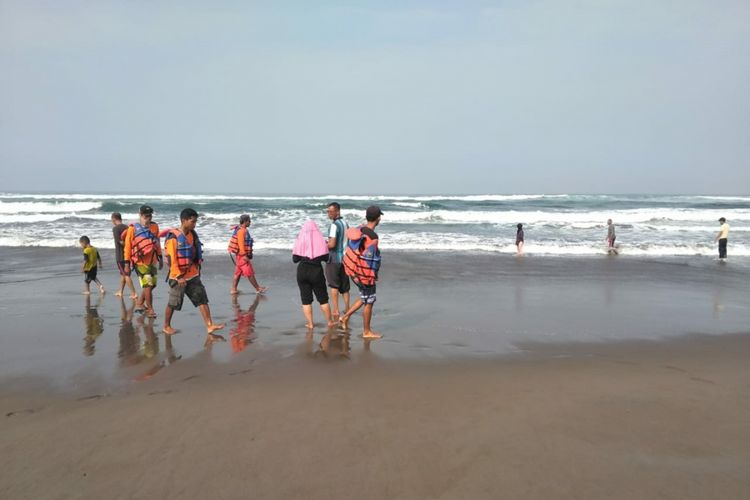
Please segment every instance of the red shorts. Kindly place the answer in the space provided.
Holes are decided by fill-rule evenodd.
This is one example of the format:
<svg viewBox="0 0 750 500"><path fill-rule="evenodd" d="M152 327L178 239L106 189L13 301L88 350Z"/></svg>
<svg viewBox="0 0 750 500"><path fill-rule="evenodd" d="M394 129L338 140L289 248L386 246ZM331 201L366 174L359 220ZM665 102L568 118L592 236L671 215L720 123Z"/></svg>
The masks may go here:
<svg viewBox="0 0 750 500"><path fill-rule="evenodd" d="M254 270L251 262L243 257L237 257L237 258L234 276L236 278L240 276L247 277L251 277L255 275Z"/></svg>

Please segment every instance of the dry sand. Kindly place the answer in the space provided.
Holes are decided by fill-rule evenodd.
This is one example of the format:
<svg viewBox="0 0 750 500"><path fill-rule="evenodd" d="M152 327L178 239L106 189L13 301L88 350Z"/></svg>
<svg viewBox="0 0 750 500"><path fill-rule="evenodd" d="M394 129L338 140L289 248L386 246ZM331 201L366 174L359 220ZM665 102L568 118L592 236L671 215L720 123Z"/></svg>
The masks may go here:
<svg viewBox="0 0 750 500"><path fill-rule="evenodd" d="M193 498L197 499L272 498L603 498L750 499L750 381L748 365L750 334L714 337L691 337L669 342L638 342L570 347L571 356L425 363L387 360L361 355L355 362L333 355L301 355L266 365L226 366L187 358L151 380L110 394L27 392L0 392L2 414L0 499L81 498Z"/></svg>

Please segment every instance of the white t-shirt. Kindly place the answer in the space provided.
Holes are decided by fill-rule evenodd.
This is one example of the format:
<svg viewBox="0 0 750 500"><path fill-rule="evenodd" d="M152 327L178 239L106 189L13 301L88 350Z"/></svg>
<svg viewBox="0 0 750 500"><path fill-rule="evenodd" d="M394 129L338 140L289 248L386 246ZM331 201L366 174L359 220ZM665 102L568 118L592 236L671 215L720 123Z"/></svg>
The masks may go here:
<svg viewBox="0 0 750 500"><path fill-rule="evenodd" d="M720 227L720 234L719 239L726 239L728 238L729 228L730 228L728 223L724 222Z"/></svg>

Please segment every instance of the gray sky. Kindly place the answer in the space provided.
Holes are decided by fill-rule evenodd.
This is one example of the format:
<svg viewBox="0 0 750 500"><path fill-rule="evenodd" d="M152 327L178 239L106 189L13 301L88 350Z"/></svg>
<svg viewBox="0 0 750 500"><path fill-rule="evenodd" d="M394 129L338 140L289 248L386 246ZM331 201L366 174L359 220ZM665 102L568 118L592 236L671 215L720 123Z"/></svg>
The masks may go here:
<svg viewBox="0 0 750 500"><path fill-rule="evenodd" d="M0 0L0 190L273 193L750 193L750 2L677 0L437 2L378 1L366 2L124 2L18 1Z"/></svg>

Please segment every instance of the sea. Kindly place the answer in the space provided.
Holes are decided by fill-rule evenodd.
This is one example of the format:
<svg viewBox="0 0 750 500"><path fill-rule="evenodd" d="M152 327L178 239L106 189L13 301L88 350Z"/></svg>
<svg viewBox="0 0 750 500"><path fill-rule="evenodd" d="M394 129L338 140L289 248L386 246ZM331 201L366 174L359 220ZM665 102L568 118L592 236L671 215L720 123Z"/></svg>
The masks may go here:
<svg viewBox="0 0 750 500"><path fill-rule="evenodd" d="M323 232L327 231L326 205L334 200L341 204L343 217L351 226L363 223L366 206L378 204L384 213L379 229L382 250L468 253L477 252L515 253L516 224L523 223L525 235L525 252L530 255L561 256L586 256L606 253L607 218L615 223L620 255L657 257L692 256L716 257L714 238L719 228L718 217L725 217L730 225L729 257L750 258L750 196L560 194L399 195L290 195L164 194L22 193L0 192L0 247L76 247L80 235L88 235L95 247L114 248L110 213L121 212L126 223L136 221L139 205L148 204L154 208L154 220L163 229L179 226L179 211L192 206L200 215L198 231L207 253L225 252L232 229L241 214L248 213L252 218L251 230L256 250L289 251L303 223L309 219L316 221Z"/></svg>

